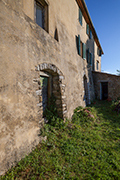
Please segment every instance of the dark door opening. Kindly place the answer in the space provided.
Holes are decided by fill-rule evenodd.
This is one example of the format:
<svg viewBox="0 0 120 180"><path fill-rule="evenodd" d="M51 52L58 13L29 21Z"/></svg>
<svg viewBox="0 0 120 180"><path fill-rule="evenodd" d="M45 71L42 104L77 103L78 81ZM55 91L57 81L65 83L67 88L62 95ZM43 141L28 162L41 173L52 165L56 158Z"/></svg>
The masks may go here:
<svg viewBox="0 0 120 180"><path fill-rule="evenodd" d="M104 100L108 99L108 82L101 82L102 94L102 100Z"/></svg>

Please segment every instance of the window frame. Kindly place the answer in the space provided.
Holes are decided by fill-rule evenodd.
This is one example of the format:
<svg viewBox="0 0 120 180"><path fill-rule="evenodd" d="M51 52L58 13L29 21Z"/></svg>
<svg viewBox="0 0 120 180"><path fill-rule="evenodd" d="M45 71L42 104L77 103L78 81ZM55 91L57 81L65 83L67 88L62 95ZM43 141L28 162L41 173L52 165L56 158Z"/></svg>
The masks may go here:
<svg viewBox="0 0 120 180"><path fill-rule="evenodd" d="M34 19L37 25L41 27L41 28L47 31L47 33L49 28L48 19L48 5L45 0L34 0ZM42 19L43 23L42 21L43 26L42 28L36 21L36 5L40 7L41 7L43 12L42 11L43 15Z"/></svg>
<svg viewBox="0 0 120 180"><path fill-rule="evenodd" d="M102 56L102 51L98 46L97 48L97 54L98 56Z"/></svg>
<svg viewBox="0 0 120 180"><path fill-rule="evenodd" d="M87 63L91 66L92 66L93 58L93 54L89 51L89 47L86 51L86 57Z"/></svg>
<svg viewBox="0 0 120 180"><path fill-rule="evenodd" d="M82 12L80 8L79 6L79 21L82 27L82 16L83 18Z"/></svg>
<svg viewBox="0 0 120 180"><path fill-rule="evenodd" d="M38 24L40 27L44 29L44 24L45 18L44 20L45 16L44 7L39 1L35 0L35 20L36 24ZM37 18L36 19L37 15L37 6L41 8L42 12L42 27L37 23Z"/></svg>

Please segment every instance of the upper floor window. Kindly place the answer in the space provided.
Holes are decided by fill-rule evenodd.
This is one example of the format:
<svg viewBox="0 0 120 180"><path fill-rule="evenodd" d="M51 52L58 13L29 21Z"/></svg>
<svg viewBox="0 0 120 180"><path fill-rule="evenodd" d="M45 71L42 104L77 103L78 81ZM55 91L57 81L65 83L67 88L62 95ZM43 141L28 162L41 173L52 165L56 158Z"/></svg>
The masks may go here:
<svg viewBox="0 0 120 180"><path fill-rule="evenodd" d="M82 27L82 12L80 8L79 9L79 21Z"/></svg>
<svg viewBox="0 0 120 180"><path fill-rule="evenodd" d="M36 22L39 26L47 31L48 31L48 6L44 0L35 0L35 20Z"/></svg>
<svg viewBox="0 0 120 180"><path fill-rule="evenodd" d="M93 57L92 53L88 51L90 50L88 48L86 52L87 58L87 63L90 65L92 65Z"/></svg>
<svg viewBox="0 0 120 180"><path fill-rule="evenodd" d="M44 28L44 7L38 2L36 2L36 22L40 27Z"/></svg>
<svg viewBox="0 0 120 180"><path fill-rule="evenodd" d="M89 26L89 24L86 24L86 33L89 37L91 40L93 36L92 35L92 31Z"/></svg>
<svg viewBox="0 0 120 180"><path fill-rule="evenodd" d="M102 55L102 51L101 48L100 50L98 46L97 51L98 56L101 56Z"/></svg>

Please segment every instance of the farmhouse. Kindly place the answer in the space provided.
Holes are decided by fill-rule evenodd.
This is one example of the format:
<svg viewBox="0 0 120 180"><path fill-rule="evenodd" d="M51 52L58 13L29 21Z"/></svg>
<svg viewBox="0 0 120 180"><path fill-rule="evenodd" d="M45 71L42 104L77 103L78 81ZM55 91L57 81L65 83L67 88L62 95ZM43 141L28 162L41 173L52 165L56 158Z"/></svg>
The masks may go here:
<svg viewBox="0 0 120 180"><path fill-rule="evenodd" d="M41 140L40 130L44 123L44 118L43 113L49 103L49 99L53 94L56 99L56 105L59 116L63 118L71 118L74 109L78 106L85 106L91 103L95 98L95 92L92 71L99 72L101 71L101 56L103 52L84 0L4 0L0 0L0 25L1 29L0 38L0 95L0 175L2 174L14 164L31 151Z"/></svg>

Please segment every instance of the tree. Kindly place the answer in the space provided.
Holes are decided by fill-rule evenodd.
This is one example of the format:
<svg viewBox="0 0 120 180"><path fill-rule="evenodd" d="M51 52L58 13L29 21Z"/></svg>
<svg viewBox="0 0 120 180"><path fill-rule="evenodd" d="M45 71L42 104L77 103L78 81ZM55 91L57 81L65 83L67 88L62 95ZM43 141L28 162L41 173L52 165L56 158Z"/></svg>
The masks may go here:
<svg viewBox="0 0 120 180"><path fill-rule="evenodd" d="M117 75L120 76L120 70L117 70Z"/></svg>

